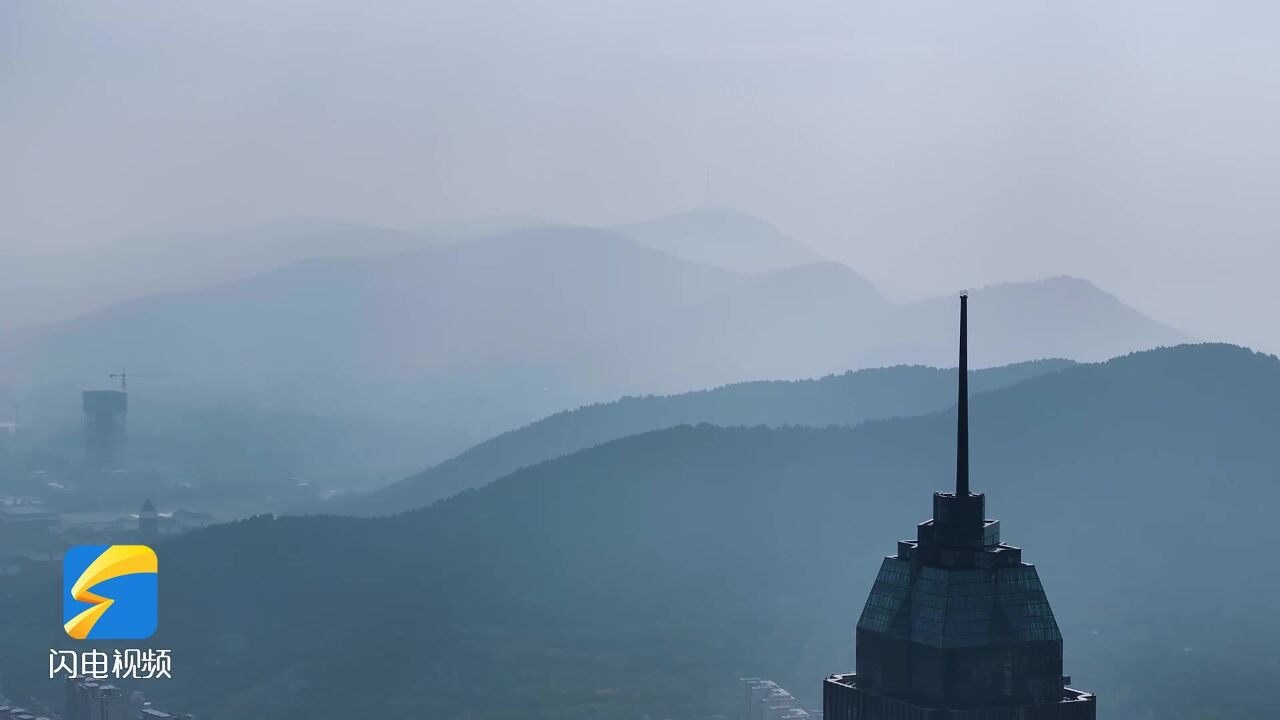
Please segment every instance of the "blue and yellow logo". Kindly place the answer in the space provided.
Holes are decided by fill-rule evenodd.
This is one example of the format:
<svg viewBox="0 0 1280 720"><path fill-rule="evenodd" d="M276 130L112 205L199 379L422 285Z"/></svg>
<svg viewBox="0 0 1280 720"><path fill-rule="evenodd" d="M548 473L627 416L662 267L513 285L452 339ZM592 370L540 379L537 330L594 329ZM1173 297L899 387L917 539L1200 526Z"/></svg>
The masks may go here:
<svg viewBox="0 0 1280 720"><path fill-rule="evenodd" d="M149 547L141 545L97 545L72 547L64 556L63 604L64 630L73 639L130 640L146 639L155 632L157 625L158 601L158 564L155 552Z"/></svg>

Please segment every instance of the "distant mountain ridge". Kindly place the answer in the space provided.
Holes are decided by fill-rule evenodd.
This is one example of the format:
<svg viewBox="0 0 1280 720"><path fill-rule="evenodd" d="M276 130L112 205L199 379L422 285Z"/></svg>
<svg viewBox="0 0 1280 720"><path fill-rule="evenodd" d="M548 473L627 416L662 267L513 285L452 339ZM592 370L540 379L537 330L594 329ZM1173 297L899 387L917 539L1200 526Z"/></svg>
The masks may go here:
<svg viewBox="0 0 1280 720"><path fill-rule="evenodd" d="M746 273L764 272L824 260L818 253L790 237L767 221L735 210L724 208L704 208L668 215L650 220L617 226L613 228L638 243L680 258Z"/></svg>
<svg viewBox="0 0 1280 720"><path fill-rule="evenodd" d="M481 486L518 469L633 434L687 424L709 423L722 426L851 426L868 420L928 414L955 403L955 371L916 366L902 366L845 373L810 381L745 383L672 396L631 397L561 412L486 441L432 468L382 489L347 497L339 497L315 510L322 512L363 515L392 514L421 507L462 491ZM971 392L977 394L1073 366L1069 360L1043 360L971 372Z"/></svg>
<svg viewBox="0 0 1280 720"><path fill-rule="evenodd" d="M408 414L426 403L443 411L432 418L487 435L559 409L618 392L609 373L619 340L647 332L655 319L728 288L739 277L727 271L683 261L633 244L614 234L585 228L544 227L465 242L368 257L315 259L205 290L141 299L49 326L0 334L0 376L32 382L98 377L105 367L148 367L285 405L301 404L307 409Z"/></svg>
<svg viewBox="0 0 1280 720"><path fill-rule="evenodd" d="M294 218L219 232L199 233L173 233L121 241L87 251L65 255L9 257L0 262L0 329L56 322L95 311L109 305L163 293L180 293L234 281L317 257L353 257L398 252L447 242L452 238L439 232L398 230L351 222L305 218Z"/></svg>
<svg viewBox="0 0 1280 720"><path fill-rule="evenodd" d="M937 341L954 320L949 301L893 304L853 270L829 260L749 275L682 259L608 231L580 227L542 226L406 250L355 257L319 257L203 289L140 298L59 323L0 333L0 385L16 386L28 395L42 387L100 387L106 372L122 367L164 372L192 391L292 412L393 421L447 440L434 452L453 452L562 409L637 394L669 394L751 380L813 378L854 369L905 364L944 366L955 362L950 344ZM1187 337L1142 315L1083 280L1052 279L977 290L973 301L985 311L974 323L975 367L997 366L1047 357L1099 360L1135 349L1182 343ZM397 235L387 243L409 242Z"/></svg>
<svg viewBox="0 0 1280 720"><path fill-rule="evenodd" d="M671 325L670 338L656 362L684 369L696 386L761 379L798 379L842 372L847 369L913 364L941 367L955 362L955 349L943 339L956 319L953 296L899 304L886 300L869 282L842 264L824 262L758 274L687 310ZM1193 338L1146 317L1086 280L1062 276L1041 280L984 287L969 291L975 305L986 309L973 325L975 344L972 366L991 367L1046 357L1064 357L1084 361L1100 361L1135 350L1186 343Z"/></svg>
<svg viewBox="0 0 1280 720"><path fill-rule="evenodd" d="M299 217L211 232L171 232L117 241L84 251L55 255L14 255L0 258L0 330L51 323L94 312L106 306L162 293L181 293L231 282L308 260L330 257L352 258L395 253L537 228L563 225L534 217L510 215L435 224L413 229L397 229L341 220ZM711 209L674 214L621 227L617 231L641 244L679 257L739 271L744 252L764 253L779 259L760 268L766 269L815 260L819 257L766 222L742 212L725 209Z"/></svg>
<svg viewBox="0 0 1280 720"><path fill-rule="evenodd" d="M1011 282L987 286L970 292L976 303L982 303L983 315L974 326L974 350L970 360L980 366L988 365L1022 348L1032 346L1048 357L1069 356L1077 360L1095 362L1109 359L1136 350L1194 342L1193 338L1165 324L1153 320L1127 305L1114 295L1081 278L1061 275L1030 282ZM944 297L907 304L904 324L913 327L915 337L946 338L946 330L954 325L954 297ZM935 342L929 353L949 357L955 353L947 342Z"/></svg>

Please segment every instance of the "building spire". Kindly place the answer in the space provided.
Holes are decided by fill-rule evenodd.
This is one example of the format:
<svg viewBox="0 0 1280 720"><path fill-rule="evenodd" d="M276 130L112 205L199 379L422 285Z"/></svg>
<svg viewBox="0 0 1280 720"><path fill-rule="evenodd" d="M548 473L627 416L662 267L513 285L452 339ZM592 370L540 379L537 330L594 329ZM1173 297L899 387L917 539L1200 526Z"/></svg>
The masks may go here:
<svg viewBox="0 0 1280 720"><path fill-rule="evenodd" d="M958 378L957 431L956 497L963 498L969 495L968 428L967 353L967 293L960 293L960 322Z"/></svg>

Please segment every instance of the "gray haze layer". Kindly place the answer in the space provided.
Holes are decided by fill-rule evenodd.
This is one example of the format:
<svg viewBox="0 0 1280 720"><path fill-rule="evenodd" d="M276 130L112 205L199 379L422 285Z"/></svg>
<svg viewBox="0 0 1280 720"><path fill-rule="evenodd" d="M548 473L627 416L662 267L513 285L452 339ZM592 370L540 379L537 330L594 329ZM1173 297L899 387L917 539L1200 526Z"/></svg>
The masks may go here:
<svg viewBox="0 0 1280 720"><path fill-rule="evenodd" d="M411 229L446 220L514 214L592 225L614 225L708 204L736 207L767 218L823 256L844 262L897 297L913 298L966 286L1066 274L1089 278L1139 309L1199 337L1280 349L1275 323L1279 211L1271 199L1280 180L1277 8L1271 3L1050 2L920 3L775 2L379 2L122 2L3 2L0 20L0 255L64 253L124 238L182 231L217 231L289 217L326 217Z"/></svg>

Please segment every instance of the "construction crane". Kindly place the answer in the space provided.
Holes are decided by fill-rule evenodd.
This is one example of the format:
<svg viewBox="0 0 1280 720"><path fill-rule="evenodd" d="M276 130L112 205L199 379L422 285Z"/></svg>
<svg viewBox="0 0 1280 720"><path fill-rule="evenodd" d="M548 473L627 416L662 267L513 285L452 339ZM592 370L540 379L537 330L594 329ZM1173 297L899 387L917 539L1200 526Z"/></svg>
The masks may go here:
<svg viewBox="0 0 1280 720"><path fill-rule="evenodd" d="M125 369L122 369L120 373L110 373L109 378L113 380L119 378L121 392L127 392L127 380L130 375ZM163 377L162 375L156 374L145 374L135 373L131 376L136 377L148 378Z"/></svg>

